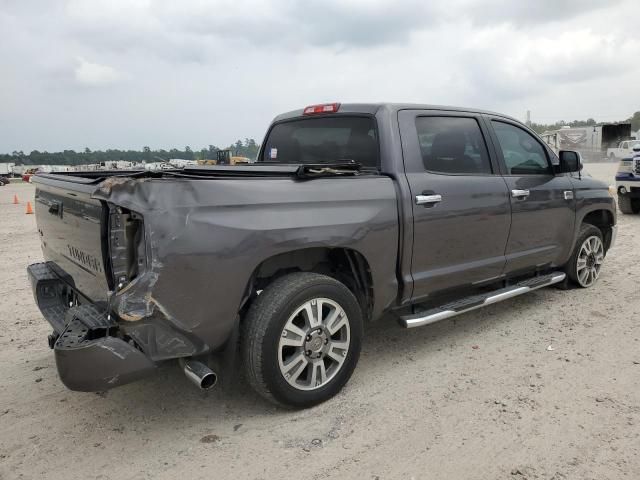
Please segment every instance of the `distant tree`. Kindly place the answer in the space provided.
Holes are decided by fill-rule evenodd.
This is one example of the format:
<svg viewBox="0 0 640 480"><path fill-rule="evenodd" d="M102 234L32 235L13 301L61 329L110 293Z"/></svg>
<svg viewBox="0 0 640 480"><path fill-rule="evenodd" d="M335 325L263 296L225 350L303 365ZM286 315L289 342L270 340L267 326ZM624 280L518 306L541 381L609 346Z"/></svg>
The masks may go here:
<svg viewBox="0 0 640 480"><path fill-rule="evenodd" d="M532 123L531 128L539 133L544 133L545 131L561 129L563 126L576 127L596 126L599 122L592 118L588 118L587 120L575 120L568 122L561 120L551 124L542 124ZM637 131L640 127L640 112L635 112L633 116L625 120L610 122L614 124L619 123L631 123L631 127L632 131Z"/></svg>
<svg viewBox="0 0 640 480"><path fill-rule="evenodd" d="M188 146L184 147L184 151L174 148L167 150L162 149L153 150L148 146L143 147L142 151L109 149L103 151L99 150L92 151L87 147L81 151L67 150L60 152L51 152L34 150L27 154L22 151L15 150L10 153L0 155L0 162L15 163L21 165L44 165L48 164L73 165L81 165L102 162L113 162L121 160L135 163L139 162L164 161L171 158L207 160L217 158L218 147L212 144L207 147L195 152ZM239 140L227 148L235 155L255 158L260 147L253 139L245 138L243 142Z"/></svg>

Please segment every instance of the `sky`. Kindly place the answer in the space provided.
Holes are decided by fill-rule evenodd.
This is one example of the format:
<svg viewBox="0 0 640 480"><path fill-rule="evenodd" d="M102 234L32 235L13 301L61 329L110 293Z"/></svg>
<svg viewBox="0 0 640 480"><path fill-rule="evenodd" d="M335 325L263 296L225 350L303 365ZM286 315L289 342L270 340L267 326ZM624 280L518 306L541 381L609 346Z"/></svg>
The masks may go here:
<svg viewBox="0 0 640 480"><path fill-rule="evenodd" d="M640 13L636 0L429 0L208 0L0 0L0 153L37 150L44 151L119 148L201 148L208 145L225 146L245 136L261 141L271 119L279 113L322 102L409 102L473 107L502 112L523 120L528 109L534 122L547 123L592 117L599 121L623 120L640 109Z"/></svg>

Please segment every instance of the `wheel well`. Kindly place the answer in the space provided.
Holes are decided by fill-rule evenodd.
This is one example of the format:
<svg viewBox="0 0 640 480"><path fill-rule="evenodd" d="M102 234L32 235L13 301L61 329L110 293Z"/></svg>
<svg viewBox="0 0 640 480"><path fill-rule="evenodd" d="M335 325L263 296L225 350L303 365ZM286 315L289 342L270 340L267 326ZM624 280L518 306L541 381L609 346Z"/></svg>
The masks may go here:
<svg viewBox="0 0 640 480"><path fill-rule="evenodd" d="M364 256L355 250L346 248L327 248L319 247L298 250L277 255L262 262L254 271L248 284L241 308L241 316L259 292L274 280L284 275L295 272L313 272L327 275L343 283L356 297L362 309L364 318L369 318L373 307L374 292L370 267Z"/></svg>
<svg viewBox="0 0 640 480"><path fill-rule="evenodd" d="M582 223L587 223L595 226L600 229L603 237L606 249L609 248L611 240L611 228L614 222L612 213L607 210L594 210L596 211L589 212L583 219Z"/></svg>

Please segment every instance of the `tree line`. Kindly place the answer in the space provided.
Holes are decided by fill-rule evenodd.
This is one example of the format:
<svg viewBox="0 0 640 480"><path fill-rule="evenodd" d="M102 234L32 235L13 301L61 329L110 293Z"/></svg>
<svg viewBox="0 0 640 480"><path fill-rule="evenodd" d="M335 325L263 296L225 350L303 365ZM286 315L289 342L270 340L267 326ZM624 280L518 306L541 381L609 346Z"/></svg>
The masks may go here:
<svg viewBox="0 0 640 480"><path fill-rule="evenodd" d="M34 151L27 153L20 151L14 151L9 154L0 154L0 163L14 163L18 165L84 165L105 162L124 161L138 163L146 163L166 161L170 159L199 160L216 160L218 150L230 150L232 156L239 156L254 159L257 155L259 146L254 139L247 138L243 141L239 140L225 149L213 145L194 151L191 147L187 146L182 150L174 148L169 150L153 150L146 145L142 150L121 150L117 149L97 150L93 151L87 148L80 152L72 150L65 150L61 152Z"/></svg>

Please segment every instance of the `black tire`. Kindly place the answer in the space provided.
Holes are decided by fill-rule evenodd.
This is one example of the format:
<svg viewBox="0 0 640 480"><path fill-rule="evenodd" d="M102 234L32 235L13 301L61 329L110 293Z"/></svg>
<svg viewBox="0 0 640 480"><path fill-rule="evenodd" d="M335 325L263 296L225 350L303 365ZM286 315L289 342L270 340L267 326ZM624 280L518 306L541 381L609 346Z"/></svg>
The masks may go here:
<svg viewBox="0 0 640 480"><path fill-rule="evenodd" d="M363 321L360 307L353 293L343 284L329 276L313 273L302 272L289 274L279 278L266 287L251 305L243 323L243 332L241 342L242 353L248 380L252 387L262 396L268 400L279 405L300 408L307 408L330 399L340 391L352 375L359 358L363 333ZM338 369L334 376L323 385L313 390L301 390L291 385L281 371L279 361L279 343L288 320L298 308L314 298L326 298L335 302L340 306L346 315L350 331L350 340L344 361Z"/></svg>
<svg viewBox="0 0 640 480"><path fill-rule="evenodd" d="M618 195L618 206L620 210L623 214L636 214L640 213L640 199L633 199L627 196L622 196Z"/></svg>
<svg viewBox="0 0 640 480"><path fill-rule="evenodd" d="M571 256L565 268L565 272L573 285L583 288L588 288L588 286L582 285L578 277L578 269L577 262L580 251L585 240L593 236L598 237L604 246L603 238L601 230L593 225L586 223L582 224L582 225Z"/></svg>

